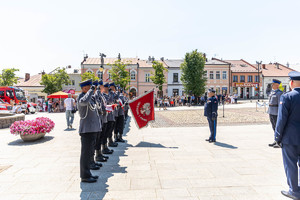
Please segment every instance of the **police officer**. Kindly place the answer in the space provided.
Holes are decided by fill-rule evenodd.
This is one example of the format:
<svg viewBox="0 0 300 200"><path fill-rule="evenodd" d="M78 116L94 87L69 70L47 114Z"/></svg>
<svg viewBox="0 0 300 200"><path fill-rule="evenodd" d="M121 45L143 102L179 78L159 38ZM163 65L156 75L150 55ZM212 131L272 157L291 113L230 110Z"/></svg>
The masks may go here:
<svg viewBox="0 0 300 200"><path fill-rule="evenodd" d="M119 117L120 101L120 92L118 91L116 86L114 82L112 82L111 84L110 82L110 87L112 94L114 102L117 106L115 110L113 112L115 118L113 130L114 134L114 137L115 141L113 141L112 131L111 134L109 136L109 146L113 147L118 145L117 140L117 131L116 133L117 128L121 122L120 121ZM124 114L123 115L124 117Z"/></svg>
<svg viewBox="0 0 300 200"><path fill-rule="evenodd" d="M94 148L94 144L97 134L101 131L101 126L95 100L92 98L94 93L95 87L92 83L91 79L79 83L82 90L82 93L78 97L77 101L77 105L80 117L79 135L81 136L81 145L80 168L80 173L81 181L90 183L97 182L98 176L93 176L90 171L90 159L93 154Z"/></svg>
<svg viewBox="0 0 300 200"><path fill-rule="evenodd" d="M102 94L105 99L107 106L107 110L106 108L107 114L107 121L108 121L106 126L104 138L103 143L101 147L103 155L104 154L112 154L113 152L113 150L109 149L107 143L108 137L109 139L112 134L112 133L114 126L115 117L112 109L112 105L114 104L113 94L109 89L110 84L109 83L105 83L104 86L104 91ZM111 109L108 109L109 108Z"/></svg>
<svg viewBox="0 0 300 200"><path fill-rule="evenodd" d="M270 92L269 99L269 105L268 112L270 120L270 121L272 125L273 130L275 131L276 123L277 122L278 108L280 102L280 98L283 93L280 89L279 91L279 86L281 83L282 82L276 79L273 79L272 82L272 91ZM269 144L270 147L279 148L278 144L277 146L275 141L271 144Z"/></svg>
<svg viewBox="0 0 300 200"><path fill-rule="evenodd" d="M282 146L282 152L284 168L286 173L287 181L289 187L289 191L280 191L283 195L293 199L297 199L300 200L300 188L298 184L298 170L297 161L299 164L300 152L300 95L300 72L293 71L289 73L290 79L291 79L290 84L292 91L286 93L281 96L278 113L278 117L276 126L275 131L275 140L278 144Z"/></svg>
<svg viewBox="0 0 300 200"><path fill-rule="evenodd" d="M215 96L215 90L213 89L209 89L208 94L208 98L205 105L204 110L204 116L206 116L209 124L210 134L211 132L209 139L206 139L206 141L211 142L209 143L216 142L216 135L217 119L218 113L217 115L218 105L218 101Z"/></svg>
<svg viewBox="0 0 300 200"><path fill-rule="evenodd" d="M124 93L125 104L124 109L125 115L124 113L125 118L125 122L127 122L128 117L129 105L129 100L128 95L124 90L123 95Z"/></svg>
<svg viewBox="0 0 300 200"><path fill-rule="evenodd" d="M106 101L102 94L103 90L104 92L103 85L103 81L99 81L98 83L99 87L97 87L95 94L97 105L98 110L101 121L101 125L102 129L100 133L101 134L98 134L96 141L95 149L96 155L95 160L98 162L106 162L108 158L108 157L103 155L101 149L101 145L105 145L105 139L106 141L105 133L107 125L107 120L106 105Z"/></svg>
<svg viewBox="0 0 300 200"><path fill-rule="evenodd" d="M115 141L118 142L124 143L125 142L122 137L124 128L125 113L124 110L125 99L123 95L123 89L120 89L119 94L119 99L118 113L118 117L117 115L115 124L116 123L114 131L115 137Z"/></svg>

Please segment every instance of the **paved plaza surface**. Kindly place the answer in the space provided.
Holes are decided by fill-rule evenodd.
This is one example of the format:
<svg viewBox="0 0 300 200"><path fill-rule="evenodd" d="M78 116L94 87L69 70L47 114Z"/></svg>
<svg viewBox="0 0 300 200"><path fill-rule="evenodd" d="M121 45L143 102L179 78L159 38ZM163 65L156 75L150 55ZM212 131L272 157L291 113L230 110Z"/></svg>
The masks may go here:
<svg viewBox="0 0 300 200"><path fill-rule="evenodd" d="M39 113L34 115L28 115L25 119L32 119L41 116L50 117L56 124L55 129L39 141L28 143L22 142L20 138L9 133L9 129L0 129L0 199L7 200L11 199L22 200L67 200L86 199L95 200L104 199L111 200L115 199L129 200L133 199L146 200L174 200L178 199L189 200L280 200L287 199L281 195L280 191L287 188L280 150L271 148L266 144L273 142L273 132L270 124L261 125L219 126L217 130L217 142L211 145L205 141L209 134L208 127L180 127L154 128L150 127L138 130L133 119L125 127L127 143L120 144L101 169L92 173L100 176L98 182L90 184L80 182L79 171L80 139L77 130L66 130L65 113ZM74 127L78 130L79 117L76 113Z"/></svg>

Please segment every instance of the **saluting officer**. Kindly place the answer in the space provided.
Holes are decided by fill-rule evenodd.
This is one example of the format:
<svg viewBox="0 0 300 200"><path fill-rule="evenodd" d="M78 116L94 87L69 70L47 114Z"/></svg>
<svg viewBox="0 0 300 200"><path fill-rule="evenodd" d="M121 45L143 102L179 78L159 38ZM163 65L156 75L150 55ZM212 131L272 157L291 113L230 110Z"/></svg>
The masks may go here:
<svg viewBox="0 0 300 200"><path fill-rule="evenodd" d="M92 83L91 79L79 83L82 91L77 100L77 105L80 117L79 133L81 137L81 145L80 168L80 173L81 181L90 183L92 182L96 182L99 176L93 176L90 171L90 159L93 154L96 135L101 131L101 126L95 100L92 98L94 93L95 87Z"/></svg>
<svg viewBox="0 0 300 200"><path fill-rule="evenodd" d="M107 140L106 134L107 122L107 117L106 106L107 104L105 99L102 93L104 90L103 81L99 81L99 86L95 94L97 102L99 112L101 120L102 129L100 134L98 136L96 142L95 153L96 151L96 156L95 160L99 162L106 162L109 157L102 154L101 148L103 148L103 150Z"/></svg>
<svg viewBox="0 0 300 200"><path fill-rule="evenodd" d="M118 117L117 115L115 124L116 123L114 131L115 137L115 141L118 142L124 143L125 142L122 137L124 128L124 110L123 104L124 106L125 100L123 94L123 89L120 89L119 95L119 99L118 113Z"/></svg>
<svg viewBox="0 0 300 200"><path fill-rule="evenodd" d="M278 144L282 146L282 153L284 166L289 187L289 191L281 191L282 194L290 198L295 199L300 199L300 188L298 184L298 172L297 161L299 164L300 152L300 90L300 72L293 71L289 73L290 79L291 79L290 84L292 91L286 93L281 96L279 107L278 116L275 132L275 140Z"/></svg>
<svg viewBox="0 0 300 200"><path fill-rule="evenodd" d="M205 105L204 110L204 116L206 116L209 124L210 134L211 132L209 139L207 139L205 140L211 142L209 143L216 142L216 133L217 123L217 119L218 113L217 115L218 105L218 101L215 96L215 90L213 89L209 89L208 94L208 98Z"/></svg>
<svg viewBox="0 0 300 200"><path fill-rule="evenodd" d="M110 82L110 87L112 94L114 102L114 103L118 105L116 109L113 112L115 118L113 130L114 134L114 137L115 141L112 140L113 136L111 131L111 134L109 136L109 146L113 147L118 146L117 139L116 128L120 122L118 119L119 115L120 102L119 101L119 95L120 95L114 82L112 82L111 84Z"/></svg>
<svg viewBox="0 0 300 200"><path fill-rule="evenodd" d="M270 121L272 125L273 130L275 131L276 123L277 121L278 109L280 101L280 98L283 93L280 89L279 91L279 86L281 83L281 81L276 79L273 79L272 82L272 90L269 96L269 105L268 112L270 120ZM275 140L272 144L269 144L270 147L279 148L278 144L277 146Z"/></svg>
<svg viewBox="0 0 300 200"><path fill-rule="evenodd" d="M125 117L125 122L127 122L128 116L129 104L129 100L128 95L124 90L123 95L124 93L125 104L124 109L125 115L124 113Z"/></svg>
<svg viewBox="0 0 300 200"><path fill-rule="evenodd" d="M105 138L103 142L102 151L103 154L112 154L113 152L113 150L108 148L107 142L108 138L112 135L112 130L113 132L115 118L113 113L112 106L114 104L113 95L111 91L109 91L109 87L110 85L109 83L105 83L104 86L104 92L102 93L104 98L105 98L107 105L107 110L106 108L107 114L107 125L105 131Z"/></svg>

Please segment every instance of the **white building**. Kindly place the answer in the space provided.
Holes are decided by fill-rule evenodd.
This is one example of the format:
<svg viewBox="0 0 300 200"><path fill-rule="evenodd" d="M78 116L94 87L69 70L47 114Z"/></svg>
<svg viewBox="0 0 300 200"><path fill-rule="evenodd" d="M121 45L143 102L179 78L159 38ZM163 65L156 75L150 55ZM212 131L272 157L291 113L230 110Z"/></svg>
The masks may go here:
<svg viewBox="0 0 300 200"><path fill-rule="evenodd" d="M67 68L66 70L68 75L69 75L71 83L69 84L71 85L63 85L62 91L68 93L76 94L80 94L81 93L81 89L79 85L79 84L81 81L81 71L82 70L78 69Z"/></svg>
<svg viewBox="0 0 300 200"><path fill-rule="evenodd" d="M184 88L180 79L181 77L181 73L180 66L183 62L185 60L181 59L174 59L168 60L169 59L165 60L164 61L168 69L167 83L168 85L167 92L168 96L184 95Z"/></svg>

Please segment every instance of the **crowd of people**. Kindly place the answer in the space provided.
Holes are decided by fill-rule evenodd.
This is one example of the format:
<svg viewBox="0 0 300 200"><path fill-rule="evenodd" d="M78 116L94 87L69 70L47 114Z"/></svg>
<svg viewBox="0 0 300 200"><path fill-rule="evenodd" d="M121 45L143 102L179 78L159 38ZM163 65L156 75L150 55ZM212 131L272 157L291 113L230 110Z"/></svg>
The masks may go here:
<svg viewBox="0 0 300 200"><path fill-rule="evenodd" d="M208 98L207 93L205 93L205 95L197 97L194 95L186 95L178 96L167 97L169 96L157 97L155 99L155 106L163 109L165 110L168 108L166 107L185 106L198 105L202 106L206 103ZM225 104L237 104L238 96L237 94L230 95L226 94L218 94L216 96L219 105L224 103Z"/></svg>

